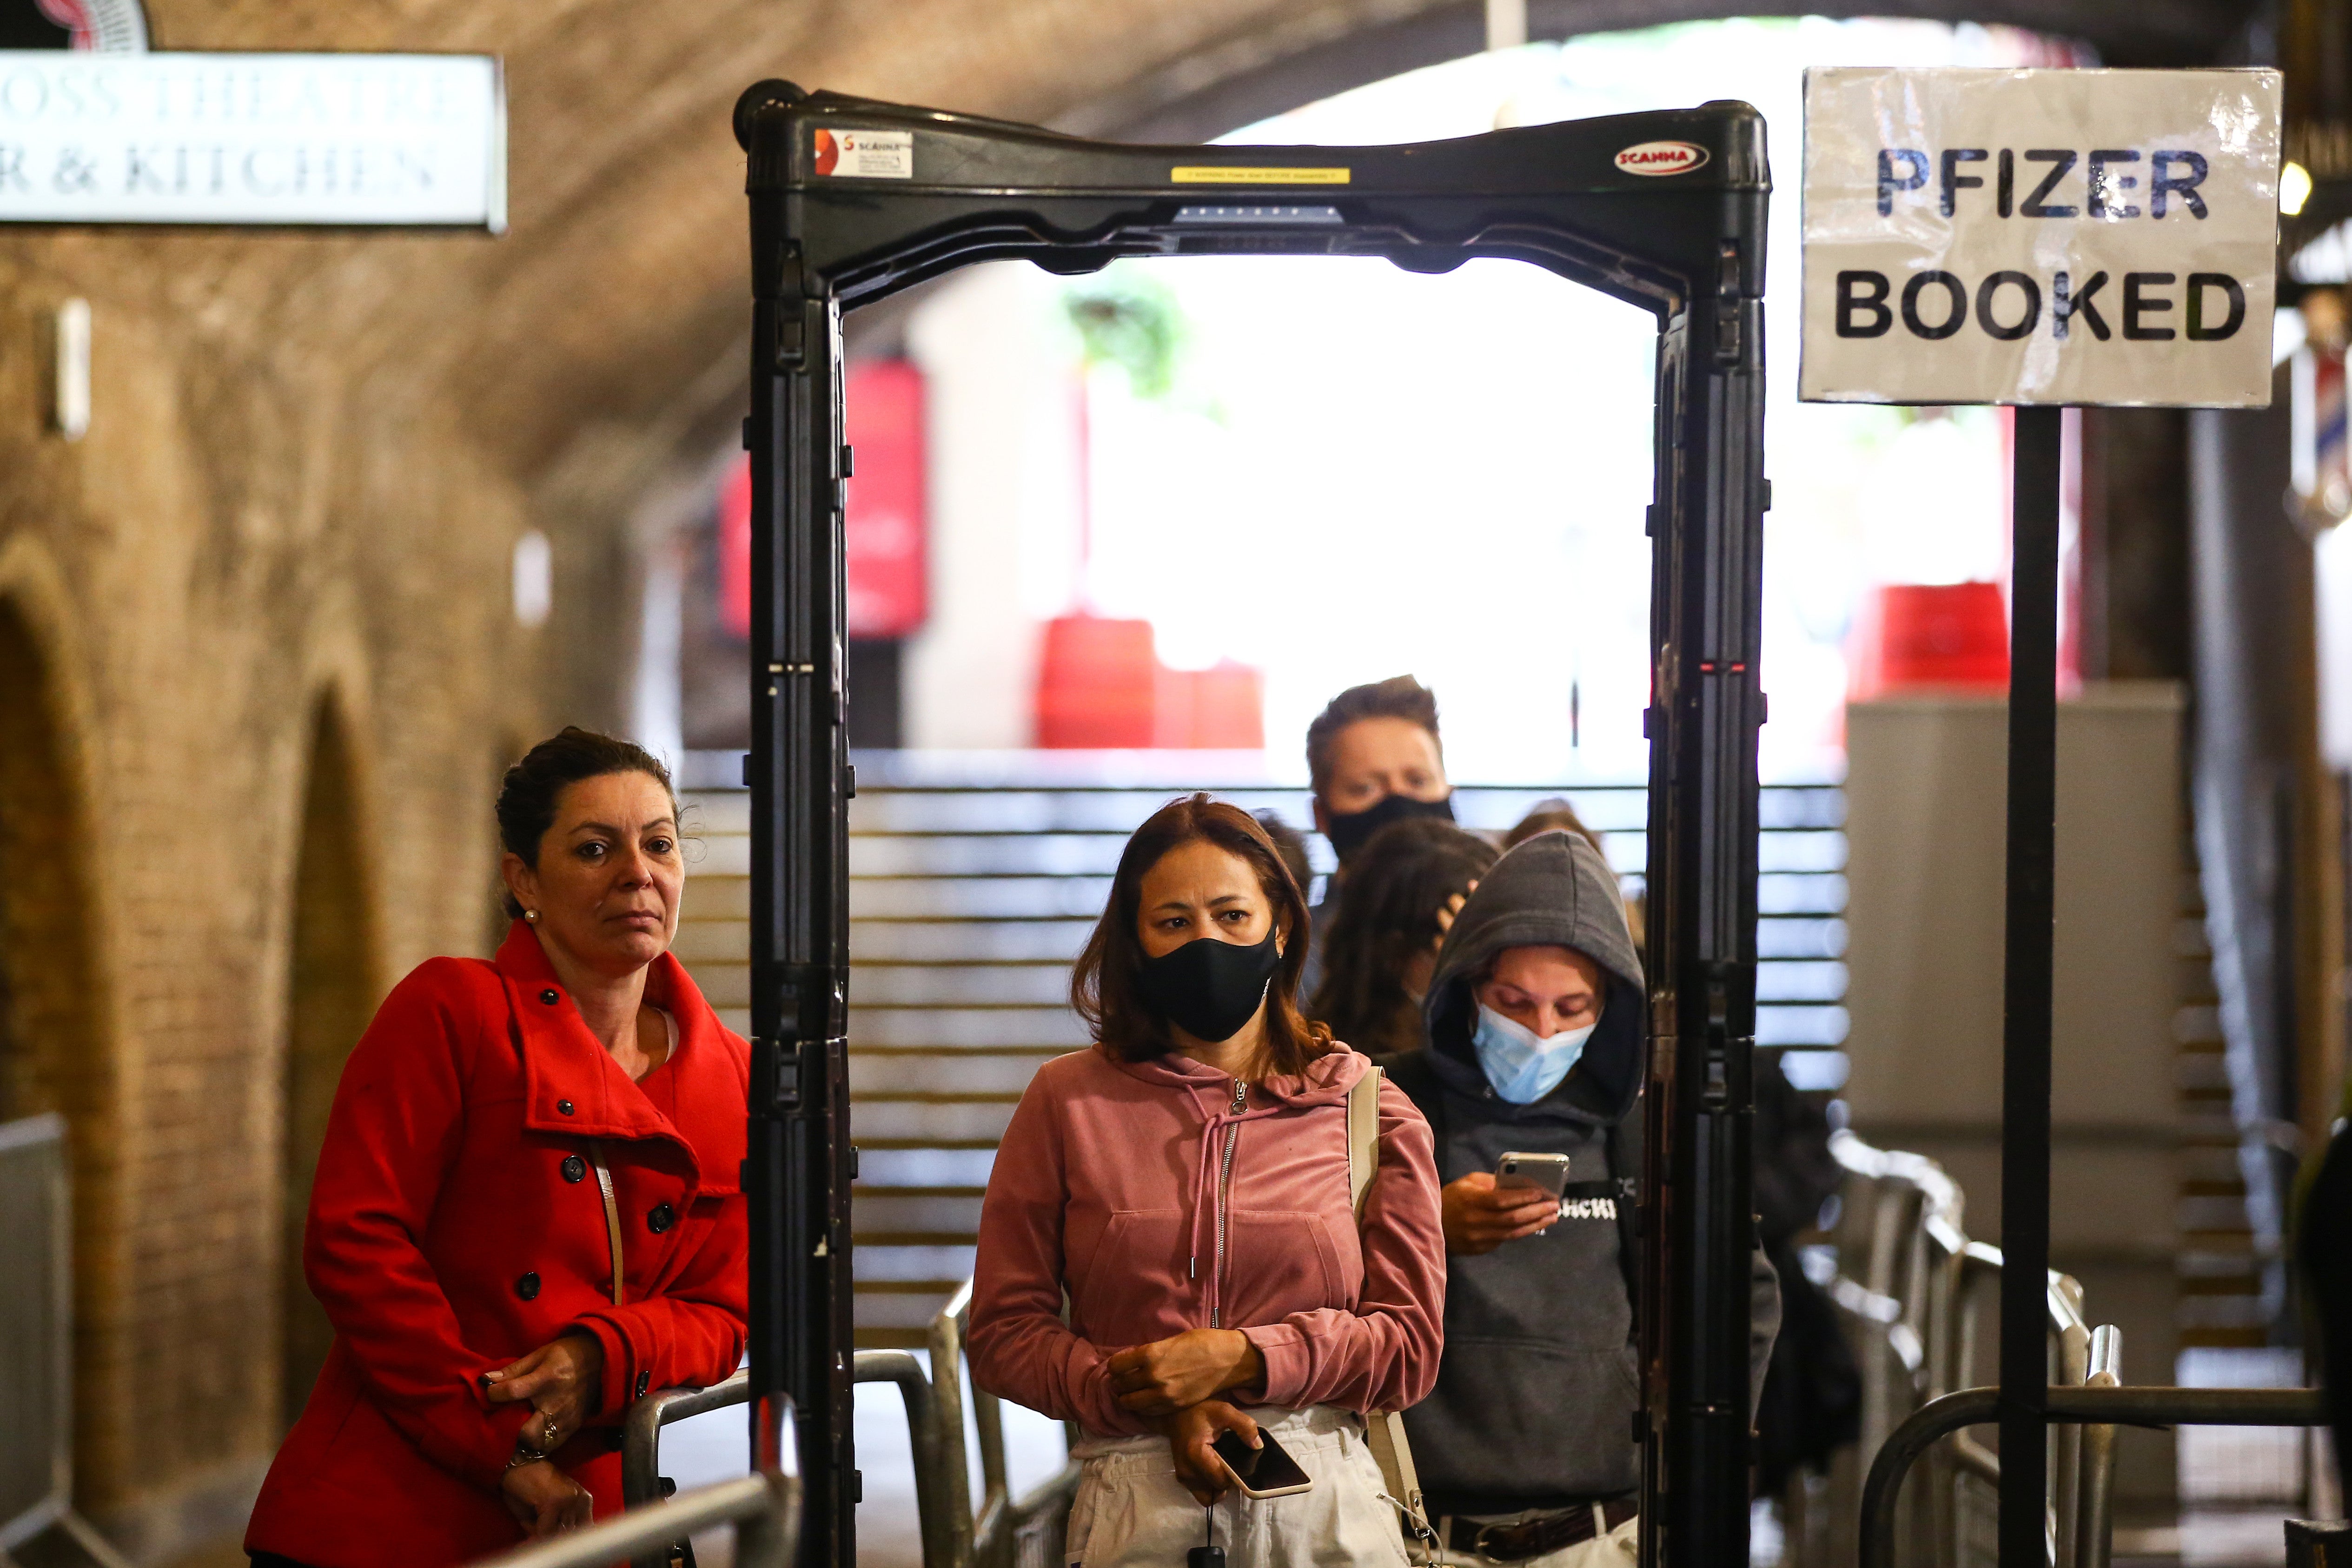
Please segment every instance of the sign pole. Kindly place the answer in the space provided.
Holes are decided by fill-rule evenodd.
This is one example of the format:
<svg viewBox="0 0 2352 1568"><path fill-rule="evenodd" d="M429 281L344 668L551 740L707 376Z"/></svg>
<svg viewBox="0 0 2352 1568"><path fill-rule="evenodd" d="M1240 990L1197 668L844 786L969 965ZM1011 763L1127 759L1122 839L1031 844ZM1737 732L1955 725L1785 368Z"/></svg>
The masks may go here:
<svg viewBox="0 0 2352 1568"><path fill-rule="evenodd" d="M2000 1560L2005 1563L2040 1563L2045 1557L2046 1406L2054 883L2055 695L2063 409L2034 405L2014 411L2011 678L2008 714L2003 1101L2001 1168L2002 1271L2000 1318Z"/></svg>

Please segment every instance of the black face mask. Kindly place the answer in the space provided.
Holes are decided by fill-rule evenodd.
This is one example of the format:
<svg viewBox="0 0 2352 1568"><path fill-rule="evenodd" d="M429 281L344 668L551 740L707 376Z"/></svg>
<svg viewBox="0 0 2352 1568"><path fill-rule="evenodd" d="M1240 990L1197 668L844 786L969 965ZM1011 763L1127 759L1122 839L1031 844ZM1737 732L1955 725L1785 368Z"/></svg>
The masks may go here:
<svg viewBox="0 0 2352 1568"><path fill-rule="evenodd" d="M1455 820L1449 795L1438 800L1423 800L1392 792L1364 810L1349 813L1329 813L1327 835L1338 858L1344 863L1380 829L1399 821L1420 817L1433 818L1450 822Z"/></svg>
<svg viewBox="0 0 2352 1568"><path fill-rule="evenodd" d="M1143 1003L1151 1012L1207 1044L1229 1040L1251 1020L1266 993L1280 956L1274 935L1255 946L1241 946L1204 936L1160 956L1142 958L1138 970L1138 991Z"/></svg>

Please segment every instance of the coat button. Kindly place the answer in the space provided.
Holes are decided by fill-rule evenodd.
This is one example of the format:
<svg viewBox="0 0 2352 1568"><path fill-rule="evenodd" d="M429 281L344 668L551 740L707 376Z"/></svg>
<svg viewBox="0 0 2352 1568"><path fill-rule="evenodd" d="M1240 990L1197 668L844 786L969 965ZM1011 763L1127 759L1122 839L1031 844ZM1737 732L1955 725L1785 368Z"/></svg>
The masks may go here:
<svg viewBox="0 0 2352 1568"><path fill-rule="evenodd" d="M586 1172L586 1162L577 1154L569 1155L563 1160L560 1168L563 1179L569 1183L578 1183L583 1179Z"/></svg>
<svg viewBox="0 0 2352 1568"><path fill-rule="evenodd" d="M653 1208L646 1218L650 1230L656 1234L665 1233L675 1222L675 1211L671 1205L666 1202Z"/></svg>
<svg viewBox="0 0 2352 1568"><path fill-rule="evenodd" d="M635 1394L636 1397L644 1397L648 1391L650 1379L650 1374L646 1371L640 1371L635 1383Z"/></svg>
<svg viewBox="0 0 2352 1568"><path fill-rule="evenodd" d="M556 1108L560 1114L569 1116L572 1114L574 1111L573 1103L567 1099L561 1099L556 1103Z"/></svg>
<svg viewBox="0 0 2352 1568"><path fill-rule="evenodd" d="M557 1004L560 999L560 992L554 988L551 988L542 990L539 997L543 1004L552 1006Z"/></svg>
<svg viewBox="0 0 2352 1568"><path fill-rule="evenodd" d="M525 1273L517 1280L514 1286L517 1296L526 1301L534 1300L541 1293L541 1282L539 1273L533 1271Z"/></svg>

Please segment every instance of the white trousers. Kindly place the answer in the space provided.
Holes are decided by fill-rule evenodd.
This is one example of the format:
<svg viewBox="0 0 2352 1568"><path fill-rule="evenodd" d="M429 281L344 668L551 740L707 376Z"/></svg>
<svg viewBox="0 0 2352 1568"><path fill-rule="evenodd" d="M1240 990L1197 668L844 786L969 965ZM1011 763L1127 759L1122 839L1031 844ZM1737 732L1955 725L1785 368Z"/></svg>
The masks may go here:
<svg viewBox="0 0 2352 1568"><path fill-rule="evenodd" d="M1177 1481L1170 1446L1164 1437L1086 1438L1071 1453L1084 1466L1066 1529L1067 1568L1183 1568L1189 1549L1209 1543L1213 1511L1213 1543L1224 1549L1227 1568L1407 1568L1397 1511L1384 1498L1381 1474L1355 1414L1317 1406L1300 1411L1268 1406L1246 1412L1297 1461L1315 1484L1306 1492L1258 1500L1231 1491L1207 1511Z"/></svg>
<svg viewBox="0 0 2352 1568"><path fill-rule="evenodd" d="M1508 1566L1512 1568L1629 1568L1639 1561L1639 1517L1629 1518L1613 1529L1586 1541ZM1475 1554L1447 1552L1442 1561L1450 1568L1494 1568ZM1470 1516L1475 1523L1515 1523L1526 1516L1518 1514Z"/></svg>

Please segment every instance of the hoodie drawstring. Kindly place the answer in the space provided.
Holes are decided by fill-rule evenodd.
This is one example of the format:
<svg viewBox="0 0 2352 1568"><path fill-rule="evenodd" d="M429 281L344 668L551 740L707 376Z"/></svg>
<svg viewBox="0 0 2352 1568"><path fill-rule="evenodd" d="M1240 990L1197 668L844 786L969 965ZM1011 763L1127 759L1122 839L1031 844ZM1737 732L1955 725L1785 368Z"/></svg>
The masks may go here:
<svg viewBox="0 0 2352 1568"><path fill-rule="evenodd" d="M1202 1218L1222 1201L1220 1160L1222 1134L1244 1122L1275 1114L1284 1108L1280 1103L1256 1110L1221 1109L1212 1112L1202 1105L1199 1090L1189 1083L1185 1087L1205 1116L1196 1166L1196 1183L1188 1241L1188 1278L1197 1281ZM1204 1302L1213 1324L1221 1315L1221 1271L1214 1258L1204 1288ZM1234 1079L1234 1103L1245 1103L1245 1091L1240 1080Z"/></svg>

